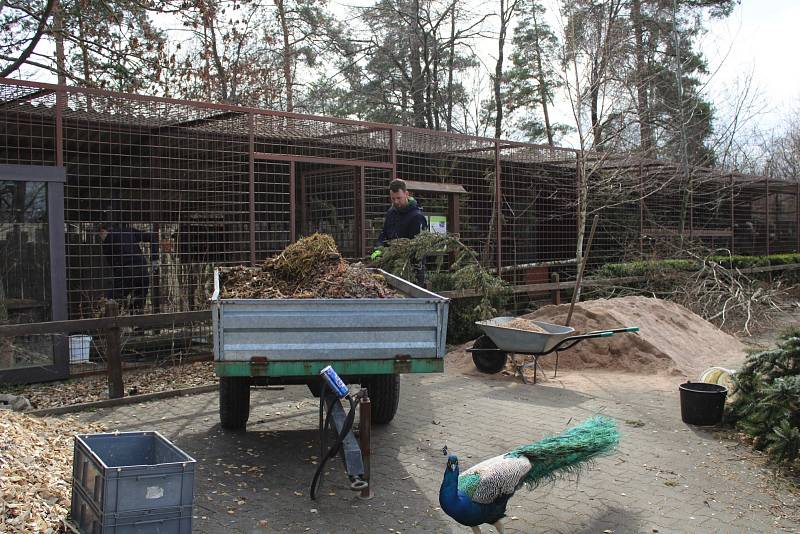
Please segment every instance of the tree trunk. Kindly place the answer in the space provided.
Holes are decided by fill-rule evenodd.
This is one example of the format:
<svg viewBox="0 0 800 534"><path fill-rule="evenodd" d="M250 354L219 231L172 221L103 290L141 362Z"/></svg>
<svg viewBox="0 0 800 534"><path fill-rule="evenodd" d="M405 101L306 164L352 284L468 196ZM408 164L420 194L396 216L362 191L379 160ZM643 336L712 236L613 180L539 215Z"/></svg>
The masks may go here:
<svg viewBox="0 0 800 534"><path fill-rule="evenodd" d="M590 102L591 124L593 139L593 148L598 150L602 148L602 137L601 126L599 122L599 101L600 83L601 75L597 57L592 60L592 68L590 84L590 92L589 96Z"/></svg>
<svg viewBox="0 0 800 534"><path fill-rule="evenodd" d="M507 22L505 6L505 0L500 0L500 30L498 38L498 57L496 63L494 81L494 92L496 109L495 124L495 138L500 138L502 134L503 108L503 104L501 88L503 72L503 63L504 45L507 28Z"/></svg>
<svg viewBox="0 0 800 534"><path fill-rule="evenodd" d="M542 50L539 38L539 26L536 17L536 12L534 9L533 14L534 29L536 37L535 43L536 49L536 58L539 83L539 93L542 107L546 133L548 141L548 145L554 146L553 132L549 116L549 112L547 88L545 82L546 79L541 58L542 54Z"/></svg>
<svg viewBox="0 0 800 534"><path fill-rule="evenodd" d="M410 47L411 79L412 105L414 126L422 128L426 127L425 110L425 105L424 82L421 61L419 31L420 31L419 16L419 0L413 0L412 5L414 10L413 17L413 26L410 33Z"/></svg>
<svg viewBox="0 0 800 534"><path fill-rule="evenodd" d="M91 80L90 56L88 48L86 45L86 31L85 20L83 16L83 12L87 7L86 2L81 1L81 9L78 10L79 32L79 44L81 51L83 70L84 83L90 87L94 85ZM91 111L92 109L91 95L87 95L87 110Z"/></svg>
<svg viewBox="0 0 800 534"><path fill-rule="evenodd" d="M284 48L282 61L286 88L286 111L290 112L293 111L293 78L292 74L293 56L293 51L290 36L290 29L287 20L285 8L283 0L274 0L278 11L279 20L281 25Z"/></svg>
<svg viewBox="0 0 800 534"><path fill-rule="evenodd" d="M227 102L229 97L227 76L224 65L218 51L215 24L215 13L204 13L204 23L210 34L210 41L212 58L217 72L220 93L220 97L223 102Z"/></svg>
<svg viewBox="0 0 800 534"><path fill-rule="evenodd" d="M453 99L452 89L453 85L454 57L455 35L455 10L456 2L454 1L451 5L451 27L449 48L448 67L447 98L447 113L446 117L447 130L448 132L452 131Z"/></svg>
<svg viewBox="0 0 800 534"><path fill-rule="evenodd" d="M640 127L640 147L643 154L647 156L651 154L654 146L653 134L649 111L648 86L648 76L644 48L644 30L641 12L641 0L631 0L631 20L633 25L635 38L635 49L636 73L635 78L637 97L637 110Z"/></svg>
<svg viewBox="0 0 800 534"><path fill-rule="evenodd" d="M63 14L60 2L56 0L56 4L53 8L53 25L52 32L55 40L57 75L57 80L59 85L66 84L65 52L64 47L63 24Z"/></svg>
<svg viewBox="0 0 800 534"><path fill-rule="evenodd" d="M425 105L426 123L428 128L434 128L433 107L435 76L435 72L431 68L431 63L436 60L431 57L431 53L429 43L429 36L426 31L423 35L423 57L425 66L423 76L425 91Z"/></svg>
<svg viewBox="0 0 800 534"><path fill-rule="evenodd" d="M435 39L434 44L434 50L432 60L431 78L430 89L432 97L430 103L430 108L431 110L429 114L432 118L432 122L431 127L437 131L441 129L440 119L441 113L440 103L441 99L439 77L439 43Z"/></svg>

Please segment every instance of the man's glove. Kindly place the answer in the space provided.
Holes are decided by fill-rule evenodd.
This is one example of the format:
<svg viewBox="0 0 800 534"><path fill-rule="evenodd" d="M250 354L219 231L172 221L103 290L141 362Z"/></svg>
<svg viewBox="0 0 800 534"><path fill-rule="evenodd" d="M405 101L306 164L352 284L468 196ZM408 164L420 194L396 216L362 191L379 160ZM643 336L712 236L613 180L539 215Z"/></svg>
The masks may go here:
<svg viewBox="0 0 800 534"><path fill-rule="evenodd" d="M377 249L370 255L370 259L374 261L381 257L382 253L381 249Z"/></svg>

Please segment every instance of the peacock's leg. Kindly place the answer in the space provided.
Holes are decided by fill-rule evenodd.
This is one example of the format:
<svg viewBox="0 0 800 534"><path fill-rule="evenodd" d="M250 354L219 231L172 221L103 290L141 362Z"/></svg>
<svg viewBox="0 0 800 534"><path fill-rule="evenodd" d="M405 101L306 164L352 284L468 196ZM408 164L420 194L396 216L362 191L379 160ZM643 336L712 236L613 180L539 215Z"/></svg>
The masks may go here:
<svg viewBox="0 0 800 534"><path fill-rule="evenodd" d="M482 534L479 526L472 526L471 529L472 527L473 534Z"/></svg>
<svg viewBox="0 0 800 534"><path fill-rule="evenodd" d="M496 529L498 533L499 534L504 534L504 527L501 521L499 519L498 521L493 524L493 525Z"/></svg>

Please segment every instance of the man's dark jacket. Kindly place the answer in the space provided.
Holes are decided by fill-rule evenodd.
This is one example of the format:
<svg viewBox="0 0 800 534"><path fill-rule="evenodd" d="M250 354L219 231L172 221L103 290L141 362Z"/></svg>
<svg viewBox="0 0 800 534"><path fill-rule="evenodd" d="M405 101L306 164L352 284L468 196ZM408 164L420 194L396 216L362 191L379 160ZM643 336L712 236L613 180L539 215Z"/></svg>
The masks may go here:
<svg viewBox="0 0 800 534"><path fill-rule="evenodd" d="M386 214L383 229L378 239L378 245L381 246L387 241L399 238L406 238L410 239L416 236L423 230L427 230L428 224L426 219L422 212L422 208L418 204L414 198L409 198L408 204L405 208L397 210L393 205Z"/></svg>

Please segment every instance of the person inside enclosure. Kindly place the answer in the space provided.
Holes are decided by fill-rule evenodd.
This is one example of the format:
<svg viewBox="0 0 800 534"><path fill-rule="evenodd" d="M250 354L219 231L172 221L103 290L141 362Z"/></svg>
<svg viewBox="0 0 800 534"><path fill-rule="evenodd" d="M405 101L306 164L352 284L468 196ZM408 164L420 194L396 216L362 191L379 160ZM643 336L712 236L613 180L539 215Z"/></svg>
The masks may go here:
<svg viewBox="0 0 800 534"><path fill-rule="evenodd" d="M412 239L422 231L428 229L428 223L417 200L410 196L405 180L394 178L389 185L389 197L392 204L385 216L383 228L379 236L376 249L371 255L371 259L377 259L381 254L380 247L387 246L391 240L401 238ZM416 280L419 285L425 285L425 267L424 258L421 258L415 269Z"/></svg>
<svg viewBox="0 0 800 534"><path fill-rule="evenodd" d="M157 237L152 233L139 230L118 221L117 210L110 209L104 215L104 222L100 223L99 234L106 265L111 268L112 281L107 291L107 298L115 300L123 304L130 298L128 308L132 314L142 314L150 287L149 272L146 260L140 247L140 243L150 243L150 265L155 273L159 268L159 245Z"/></svg>

